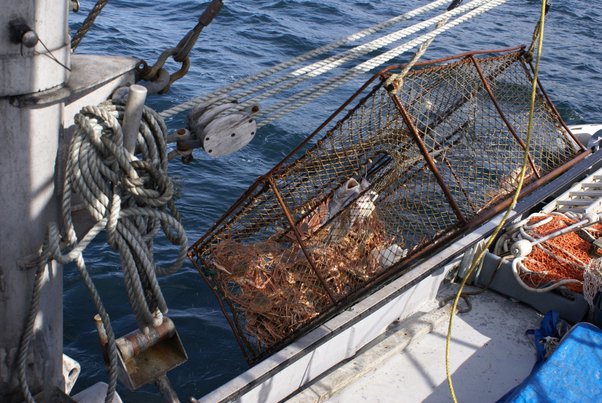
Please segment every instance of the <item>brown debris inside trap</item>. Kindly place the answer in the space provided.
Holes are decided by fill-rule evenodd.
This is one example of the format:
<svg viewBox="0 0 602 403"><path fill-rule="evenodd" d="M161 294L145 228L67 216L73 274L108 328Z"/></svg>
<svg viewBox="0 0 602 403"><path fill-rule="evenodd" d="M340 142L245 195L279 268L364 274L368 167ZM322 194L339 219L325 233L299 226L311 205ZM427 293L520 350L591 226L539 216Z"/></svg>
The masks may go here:
<svg viewBox="0 0 602 403"><path fill-rule="evenodd" d="M236 305L236 309L244 314L246 332L255 337L261 345L271 345L281 340L328 308L331 302L327 293L298 244L271 240L246 245L228 239L217 245L213 251L213 265L217 270L217 281L221 286L225 297ZM374 277L383 269L375 253L390 245L392 240L386 237L382 224L375 214L354 223L341 238L330 242L324 242L333 232L340 233L341 222L345 222L343 214L339 220L334 219L330 226L305 242L306 249L334 295L339 299Z"/></svg>

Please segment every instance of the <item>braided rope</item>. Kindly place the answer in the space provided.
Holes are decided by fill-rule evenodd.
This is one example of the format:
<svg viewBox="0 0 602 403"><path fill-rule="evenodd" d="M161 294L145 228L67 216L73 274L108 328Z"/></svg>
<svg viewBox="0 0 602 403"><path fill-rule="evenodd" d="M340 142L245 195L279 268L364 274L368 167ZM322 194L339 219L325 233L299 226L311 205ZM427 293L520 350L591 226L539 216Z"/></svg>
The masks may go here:
<svg viewBox="0 0 602 403"><path fill-rule="evenodd" d="M584 298L588 303L593 310L595 307L595 300L598 293L602 292L602 259L593 259L588 265L584 271L583 292Z"/></svg>
<svg viewBox="0 0 602 403"><path fill-rule="evenodd" d="M390 92L397 92L403 85L403 81L406 76L418 61L426 52L435 37L432 37L427 40L421 44L419 48L412 58L404 67L400 73L391 75L387 80L384 87L390 88ZM436 29L443 27L449 19L449 17L447 17L436 24Z"/></svg>
<svg viewBox="0 0 602 403"><path fill-rule="evenodd" d="M34 402L26 380L26 364L30 342L33 337L33 325L38 311L41 287L46 265L52 258L62 264L74 262L93 300L107 334L109 363L109 384L105 401L111 402L116 389L118 361L115 339L108 314L86 268L82 253L94 238L104 229L110 246L119 252L124 272L124 280L129 300L141 330L161 323L163 314L168 310L157 280L157 274L172 273L182 265L186 255L187 239L173 201L173 184L167 176L167 157L165 145L166 128L162 119L150 108L144 109L138 137L140 159L126 151L123 145L123 134L120 123L123 119L124 105L106 102L98 106L86 106L75 116L76 130L70 145L63 189L62 207L66 246L71 251L63 252L59 243L60 237L56 224L50 223L46 240L36 261L32 264L37 267L31 304L18 355L18 376L24 398L29 403ZM153 238L161 227L169 241L179 246L179 254L170 268L160 268L155 265L153 255ZM72 219L72 194L77 192L87 210L98 222L78 241Z"/></svg>
<svg viewBox="0 0 602 403"><path fill-rule="evenodd" d="M433 31L351 68L332 78L296 94L261 112L258 116L266 118L258 123L258 128L264 126L323 95L347 81L379 66L410 49L428 42L421 54L425 52L428 45L437 35L505 2L497 0L475 0L471 2L421 22L355 47L339 54L297 69L284 75L272 79L263 83L255 84L261 79L288 68L347 43L370 34L401 20L415 17L425 12L433 10L448 2L435 2L402 15L321 48L315 50L261 72L256 75L242 79L229 86L216 91L206 96L195 98L161 112L160 116L167 118L191 108L200 103L222 103L231 102L230 98L235 98L240 102L239 109L243 110L275 95L369 53L414 34L432 25L437 25ZM466 13L461 17L444 26L449 19L462 13ZM245 90L235 91L244 86ZM277 115L269 116L277 111Z"/></svg>
<svg viewBox="0 0 602 403"><path fill-rule="evenodd" d="M259 96L254 97L248 102L252 104L258 103L276 94L289 89L305 81L310 78L314 78L346 63L368 54L416 33L434 24L438 27L446 22L451 17L477 7L491 0L476 0L459 9L436 16L419 23L358 46L342 53L328 58L296 70L284 76L275 79L271 81L232 96L240 100L261 90L268 88L271 89ZM284 82L284 85L278 85Z"/></svg>
<svg viewBox="0 0 602 403"><path fill-rule="evenodd" d="M220 99L232 91L256 82L264 78L269 77L283 70L297 65L317 56L322 55L330 51L358 40L378 32L402 21L410 19L426 12L434 10L447 4L449 0L437 0L425 6L417 8L409 12L399 15L388 20L343 38L332 43L318 48L264 70L255 75L243 78L226 87L219 89L205 96L197 97L168 109L161 112L160 117L167 118L173 116L181 112L191 109L198 104L204 102L211 102Z"/></svg>
<svg viewBox="0 0 602 403"><path fill-rule="evenodd" d="M109 0L98 0L74 36L71 42L71 48L74 53L80 42L93 25L95 20L102 10L105 7Z"/></svg>
<svg viewBox="0 0 602 403"><path fill-rule="evenodd" d="M386 52L381 55L355 66L343 74L331 78L318 85L297 93L288 99L284 100L265 110L262 115L269 117L258 122L257 127L260 128L278 119L296 109L314 100L346 82L387 62L407 51L433 38L446 31L506 2L508 0L493 0L430 32Z"/></svg>

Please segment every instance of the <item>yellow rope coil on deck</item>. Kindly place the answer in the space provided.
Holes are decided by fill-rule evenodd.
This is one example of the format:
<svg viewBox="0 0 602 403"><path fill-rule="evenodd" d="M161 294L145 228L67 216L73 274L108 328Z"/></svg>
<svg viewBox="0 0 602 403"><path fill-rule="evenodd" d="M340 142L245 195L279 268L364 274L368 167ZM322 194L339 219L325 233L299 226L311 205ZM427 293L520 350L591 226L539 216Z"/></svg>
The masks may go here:
<svg viewBox="0 0 602 403"><path fill-rule="evenodd" d="M473 261L462 281L454 299L450 315L446 339L445 358L445 364L446 376L452 400L456 403L458 402L452 381L449 363L449 355L454 316L465 285L468 280L483 259L487 251L500 232L514 207L515 207L523 185L528 165L528 160L531 137L533 126L533 120L536 96L537 92L537 81L543 44L544 22L547 9L547 0L542 0L540 15L540 19L536 28L538 31L538 46L535 66L533 75L530 106L524 156L516 190L513 196L512 201L505 213L500 222L486 242L485 246Z"/></svg>

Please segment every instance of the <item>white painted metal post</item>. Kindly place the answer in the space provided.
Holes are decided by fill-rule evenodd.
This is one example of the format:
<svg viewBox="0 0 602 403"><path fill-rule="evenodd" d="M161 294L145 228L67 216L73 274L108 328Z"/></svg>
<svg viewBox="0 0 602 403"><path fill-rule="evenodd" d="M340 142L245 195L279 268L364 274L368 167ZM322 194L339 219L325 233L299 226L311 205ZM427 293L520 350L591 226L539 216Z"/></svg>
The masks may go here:
<svg viewBox="0 0 602 403"><path fill-rule="evenodd" d="M36 109L14 107L8 99L12 97L46 90L62 85L69 77L70 49L67 31L67 2L63 0L27 0L3 2L0 17L0 132L2 143L0 155L0 324L0 402L21 401L16 374L16 360L20 339L30 304L35 269L22 269L18 263L24 258L37 252L43 241L48 222L57 220L58 210L55 189L55 170L59 137L62 119L62 104ZM28 359L27 374L33 394L55 387L62 388L62 272L60 266L52 264L48 267L44 276L39 313L34 324L34 334ZM41 40L60 63L52 59L37 38Z"/></svg>
<svg viewBox="0 0 602 403"><path fill-rule="evenodd" d="M129 88L125 111L123 121L124 146L130 153L134 154L142 115L147 93L147 89L141 85L133 84Z"/></svg>

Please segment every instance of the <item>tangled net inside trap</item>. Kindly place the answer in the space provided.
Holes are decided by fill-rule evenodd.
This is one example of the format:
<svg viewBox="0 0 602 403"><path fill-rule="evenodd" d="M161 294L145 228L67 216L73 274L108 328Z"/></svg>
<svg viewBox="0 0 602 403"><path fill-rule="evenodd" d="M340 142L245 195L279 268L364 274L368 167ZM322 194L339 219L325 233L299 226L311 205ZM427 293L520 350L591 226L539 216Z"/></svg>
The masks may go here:
<svg viewBox="0 0 602 403"><path fill-rule="evenodd" d="M514 189L524 154L528 119L531 70L521 50L514 49L498 53L484 52L422 64L406 76L403 87L395 93L389 93L382 84L389 74L387 69L374 76L345 105L356 104L346 112L333 115L323 126L329 129L316 131L271 171L257 180L215 225L189 249L189 256L215 294L247 358L252 362L272 352L380 283L401 273L416 259L458 233L501 209ZM572 136L540 88L536 103L531 147L526 183L543 182L558 174L568 162L583 155L584 149Z"/></svg>

